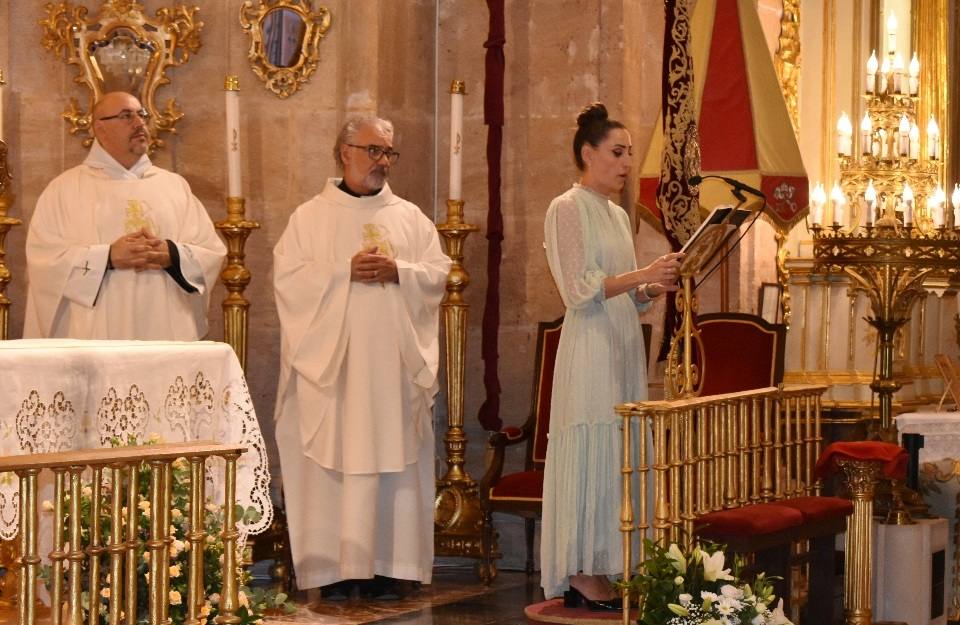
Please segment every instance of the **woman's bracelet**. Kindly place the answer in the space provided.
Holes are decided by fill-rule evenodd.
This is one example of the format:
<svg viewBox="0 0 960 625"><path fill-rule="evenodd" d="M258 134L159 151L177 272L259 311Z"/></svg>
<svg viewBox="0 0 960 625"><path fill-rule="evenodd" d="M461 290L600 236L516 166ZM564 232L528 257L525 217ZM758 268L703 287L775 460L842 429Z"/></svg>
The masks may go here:
<svg viewBox="0 0 960 625"><path fill-rule="evenodd" d="M656 297L656 295L652 295L648 292L647 288L648 290L649 283L645 283L647 284L644 284L641 290L643 295L648 301L653 301Z"/></svg>

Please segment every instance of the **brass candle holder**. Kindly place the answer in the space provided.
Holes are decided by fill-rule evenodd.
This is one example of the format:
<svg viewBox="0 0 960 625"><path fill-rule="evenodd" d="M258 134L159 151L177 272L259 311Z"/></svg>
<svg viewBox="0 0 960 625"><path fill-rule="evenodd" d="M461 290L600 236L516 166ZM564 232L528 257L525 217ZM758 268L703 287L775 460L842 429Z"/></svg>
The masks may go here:
<svg viewBox="0 0 960 625"><path fill-rule="evenodd" d="M249 301L244 297L244 292L251 279L251 273L245 265L245 243L252 230L260 228L260 223L246 219L244 198L227 197L227 218L214 224L227 242L227 261L220 275L222 282L229 293L222 303L224 318L224 341L234 349L242 367L246 367Z"/></svg>

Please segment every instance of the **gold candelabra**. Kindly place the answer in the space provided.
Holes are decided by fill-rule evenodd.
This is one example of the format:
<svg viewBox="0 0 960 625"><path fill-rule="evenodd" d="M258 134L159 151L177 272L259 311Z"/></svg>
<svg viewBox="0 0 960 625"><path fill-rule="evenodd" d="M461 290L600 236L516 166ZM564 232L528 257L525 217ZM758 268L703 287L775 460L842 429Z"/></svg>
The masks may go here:
<svg viewBox="0 0 960 625"><path fill-rule="evenodd" d="M229 293L222 303L224 318L224 341L232 346L244 370L246 365L249 302L244 296L244 292L251 279L251 273L244 264L245 254L245 243L252 230L260 228L259 223L245 218L245 199L237 197L227 197L227 218L214 224L227 241L227 261L219 277Z"/></svg>
<svg viewBox="0 0 960 625"><path fill-rule="evenodd" d="M932 116L923 134L917 124L919 81L919 62L915 55L906 74L903 63L891 48L890 58L880 68L875 55L868 60L864 115L856 142L850 121L843 113L836 129L840 179L831 192L832 226L821 225L827 197L820 184L811 195L812 230L816 272L844 272L869 295L872 315L866 321L877 330L878 370L870 387L878 394L881 435L892 435L892 395L902 386L893 376L894 342L896 334L908 319L912 304L925 293L924 281L930 278L953 278L960 270L960 188L953 193L953 227L948 226L947 197L941 185L943 166L938 126Z"/></svg>
<svg viewBox="0 0 960 625"><path fill-rule="evenodd" d="M23 221L8 216L8 211L14 200L10 187L12 179L7 162L7 145L0 139L0 340L5 340L9 337L8 328L10 301L6 294L7 288L12 279L11 273L5 263L6 252L5 247L5 238L12 227L20 225ZM0 72L0 86L2 86L2 72Z"/></svg>

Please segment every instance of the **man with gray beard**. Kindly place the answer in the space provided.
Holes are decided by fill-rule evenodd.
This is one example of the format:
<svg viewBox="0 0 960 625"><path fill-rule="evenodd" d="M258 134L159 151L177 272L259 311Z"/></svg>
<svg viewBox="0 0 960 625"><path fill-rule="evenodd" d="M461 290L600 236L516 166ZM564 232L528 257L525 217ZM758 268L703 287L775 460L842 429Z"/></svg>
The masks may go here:
<svg viewBox="0 0 960 625"><path fill-rule="evenodd" d="M437 390L439 309L451 261L442 253L436 228L417 206L394 195L385 181L400 154L394 150L392 123L375 117L351 119L340 131L333 156L344 177L329 180L320 194L296 209L274 251L274 284L281 330L281 370L276 411L277 428L286 508L298 587L329 586L344 580L366 580L376 577L430 583L433 556L434 440L431 412ZM390 595L383 586L373 594Z"/></svg>

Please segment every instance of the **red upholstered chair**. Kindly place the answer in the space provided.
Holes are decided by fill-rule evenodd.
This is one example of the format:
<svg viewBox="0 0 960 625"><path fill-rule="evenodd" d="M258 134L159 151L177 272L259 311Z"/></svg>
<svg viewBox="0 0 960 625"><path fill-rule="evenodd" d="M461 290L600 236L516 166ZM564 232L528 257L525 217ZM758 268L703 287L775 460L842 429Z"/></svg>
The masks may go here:
<svg viewBox="0 0 960 625"><path fill-rule="evenodd" d="M534 569L533 545L536 519L540 516L542 508L543 470L546 457L554 366L563 322L563 316L551 322L538 323L532 407L529 417L521 427L507 427L490 435L489 444L492 454L485 474L480 482L480 495L484 516L483 547L485 565L492 571L493 559L500 555L491 553L494 540L492 518L493 512L509 513L524 517L527 552L526 570L529 575ZM503 475L506 449L521 443L527 444L524 471Z"/></svg>
<svg viewBox="0 0 960 625"><path fill-rule="evenodd" d="M779 385L783 378L786 329L783 324L770 324L757 315L738 313L709 313L698 316L696 321L703 344L703 353L699 359L703 382L700 396L736 392Z"/></svg>
<svg viewBox="0 0 960 625"><path fill-rule="evenodd" d="M479 485L481 505L484 516L483 541L482 548L485 565L488 571L494 571L493 560L500 555L493 553L494 535L492 516L494 512L514 514L524 518L527 556L525 569L529 575L534 571L534 546L535 524L542 511L543 473L547 449L554 367L562 326L563 316L551 322L540 322L538 326L536 355L534 365L532 407L530 415L521 427L507 427L491 434L488 443L491 451L488 467ZM526 449L524 470L503 475L506 448L525 442ZM646 362L648 362L652 329L651 324L642 324Z"/></svg>

